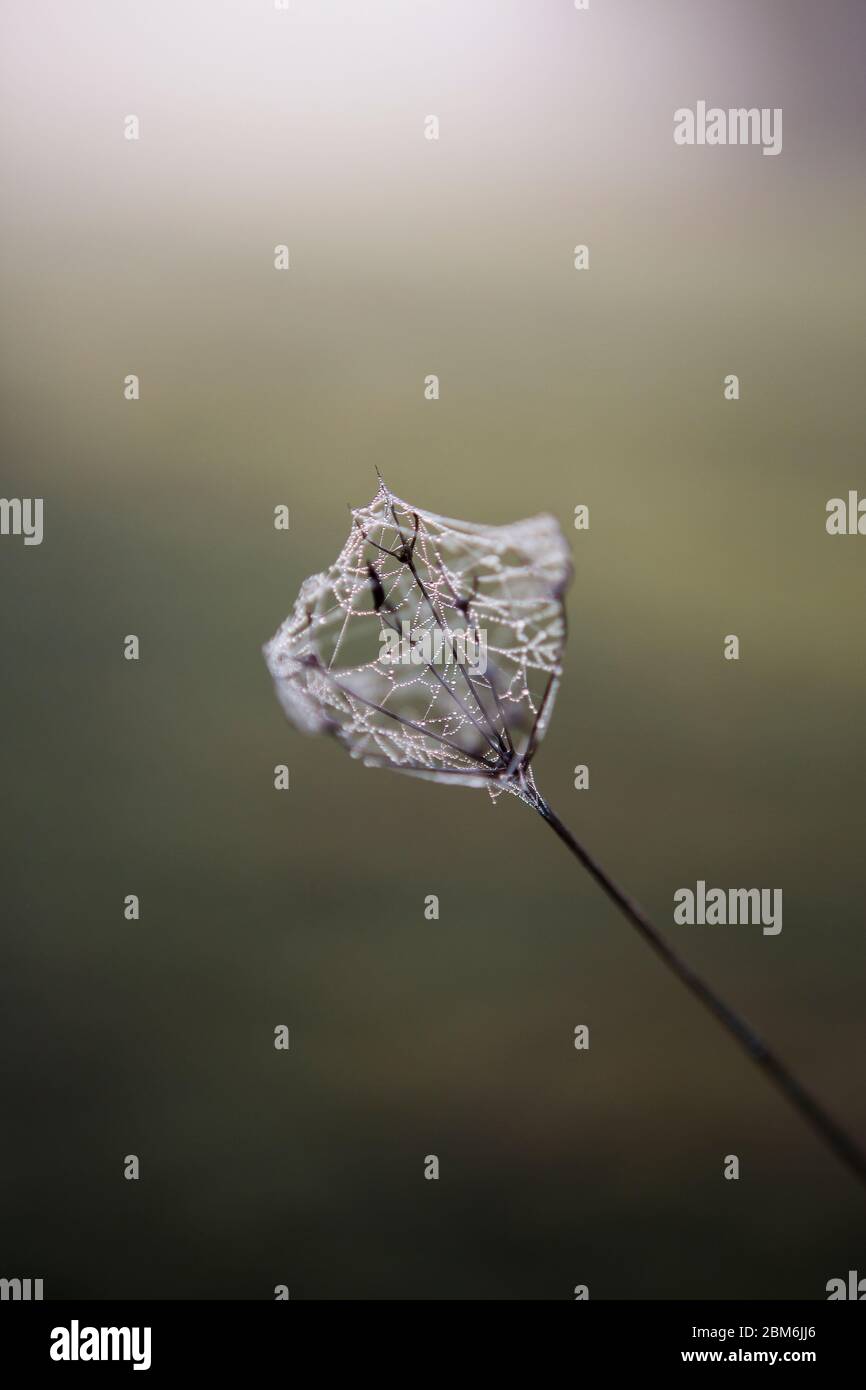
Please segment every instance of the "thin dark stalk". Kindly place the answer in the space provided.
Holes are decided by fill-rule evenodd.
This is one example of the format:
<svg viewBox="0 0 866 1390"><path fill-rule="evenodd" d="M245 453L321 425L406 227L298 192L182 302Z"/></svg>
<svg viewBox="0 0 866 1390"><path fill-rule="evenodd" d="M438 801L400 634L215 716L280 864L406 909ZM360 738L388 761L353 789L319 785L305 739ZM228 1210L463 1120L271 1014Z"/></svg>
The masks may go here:
<svg viewBox="0 0 866 1390"><path fill-rule="evenodd" d="M866 1185L866 1154L797 1080L779 1058L744 1020L722 1000L710 986L670 947L650 921L639 904L616 884L598 862L578 841L567 827L533 788L526 788L530 801L542 817L622 912L655 953L720 1022L798 1111L812 1128L861 1181Z"/></svg>

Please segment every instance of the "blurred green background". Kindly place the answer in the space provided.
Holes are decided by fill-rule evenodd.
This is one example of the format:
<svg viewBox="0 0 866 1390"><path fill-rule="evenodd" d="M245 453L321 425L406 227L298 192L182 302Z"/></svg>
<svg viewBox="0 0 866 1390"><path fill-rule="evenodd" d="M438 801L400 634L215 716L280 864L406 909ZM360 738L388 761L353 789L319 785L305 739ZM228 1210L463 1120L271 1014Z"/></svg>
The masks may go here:
<svg viewBox="0 0 866 1390"><path fill-rule="evenodd" d="M336 557L353 506L373 496L377 464L396 493L434 511L494 523L548 509L569 529L576 503L590 506L591 530L575 534L567 671L536 775L545 795L690 958L864 1142L864 538L828 538L824 506L863 478L863 7L801 0L621 0L578 13L567 0L313 3L26 5L3 6L2 494L45 497L45 543L0 539L4 751L2 1276L44 1277L46 1297L267 1298L284 1282L294 1298L563 1299L584 1282L593 1298L824 1298L826 1280L864 1265L865 1196L714 1023L664 971L545 827L518 803L367 770L286 724L259 651L291 607L301 580ZM675 148L672 112L695 102L784 108L784 150ZM672 925L672 893L696 882L784 889L784 931ZM141 922L123 920L125 894L141 895ZM273 790L274 764L290 765L291 792ZM590 245L590 272L571 268L575 243ZM739 634L741 661L721 659L725 634ZM122 660L125 634L140 636L141 661ZM572 789L574 764L590 765L590 791ZM141 401L122 399L126 374L140 374ZM291 271L273 270L275 244L290 245ZM289 533L272 529L276 504L291 506ZM741 1157L740 1182L722 1180L727 1153ZM590 1052L572 1048L576 1024L590 1025ZM123 1181L127 1153L140 1156L141 1181ZM423 400L426 374L440 375L441 400ZM291 1027L290 1053L272 1047L277 1024ZM138 144L122 138L127 113L142 121ZM740 375L740 402L722 399L729 372ZM439 1183L422 1178L428 1153L441 1159ZM429 113L440 116L440 141L422 137ZM441 900L440 921L424 921L428 893Z"/></svg>

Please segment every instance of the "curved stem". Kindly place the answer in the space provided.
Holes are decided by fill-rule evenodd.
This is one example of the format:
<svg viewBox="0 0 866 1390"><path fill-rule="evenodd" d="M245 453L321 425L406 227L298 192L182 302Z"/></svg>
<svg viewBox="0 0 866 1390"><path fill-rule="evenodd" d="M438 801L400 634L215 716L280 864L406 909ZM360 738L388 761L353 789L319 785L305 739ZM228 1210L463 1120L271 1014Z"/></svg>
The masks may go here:
<svg viewBox="0 0 866 1390"><path fill-rule="evenodd" d="M639 904L618 886L596 860L579 842L536 791L530 801L542 817L623 913L651 948L686 986L714 1015L800 1113L812 1128L861 1181L866 1185L866 1154L796 1079L779 1058L741 1017L725 1003L716 993L671 947L652 924Z"/></svg>

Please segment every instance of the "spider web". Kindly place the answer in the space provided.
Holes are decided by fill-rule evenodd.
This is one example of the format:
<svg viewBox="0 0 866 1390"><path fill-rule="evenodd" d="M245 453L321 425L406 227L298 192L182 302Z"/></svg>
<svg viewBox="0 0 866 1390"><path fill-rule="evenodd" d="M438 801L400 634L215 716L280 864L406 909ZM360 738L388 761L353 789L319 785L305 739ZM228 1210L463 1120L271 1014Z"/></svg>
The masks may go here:
<svg viewBox="0 0 866 1390"><path fill-rule="evenodd" d="M307 733L330 733L362 762L444 782L487 787L493 796L505 789L527 800L534 792L530 763L550 719L560 676L566 632L563 596L572 574L568 549L555 518L544 515L497 528L440 517L400 500L382 483L369 506L352 511L352 528L334 565L304 582L292 613L263 651L287 717Z"/></svg>

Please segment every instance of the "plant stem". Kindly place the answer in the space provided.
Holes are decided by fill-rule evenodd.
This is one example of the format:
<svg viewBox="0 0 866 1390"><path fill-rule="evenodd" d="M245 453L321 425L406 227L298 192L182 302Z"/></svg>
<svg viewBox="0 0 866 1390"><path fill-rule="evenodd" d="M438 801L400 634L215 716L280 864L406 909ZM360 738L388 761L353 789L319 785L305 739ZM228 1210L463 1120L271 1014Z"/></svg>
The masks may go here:
<svg viewBox="0 0 866 1390"><path fill-rule="evenodd" d="M624 914L652 949L687 987L714 1015L799 1112L811 1127L862 1182L866 1185L866 1154L796 1079L779 1058L744 1020L722 1000L710 986L670 947L650 921L639 904L621 889L540 796L535 791L531 802L542 817Z"/></svg>

